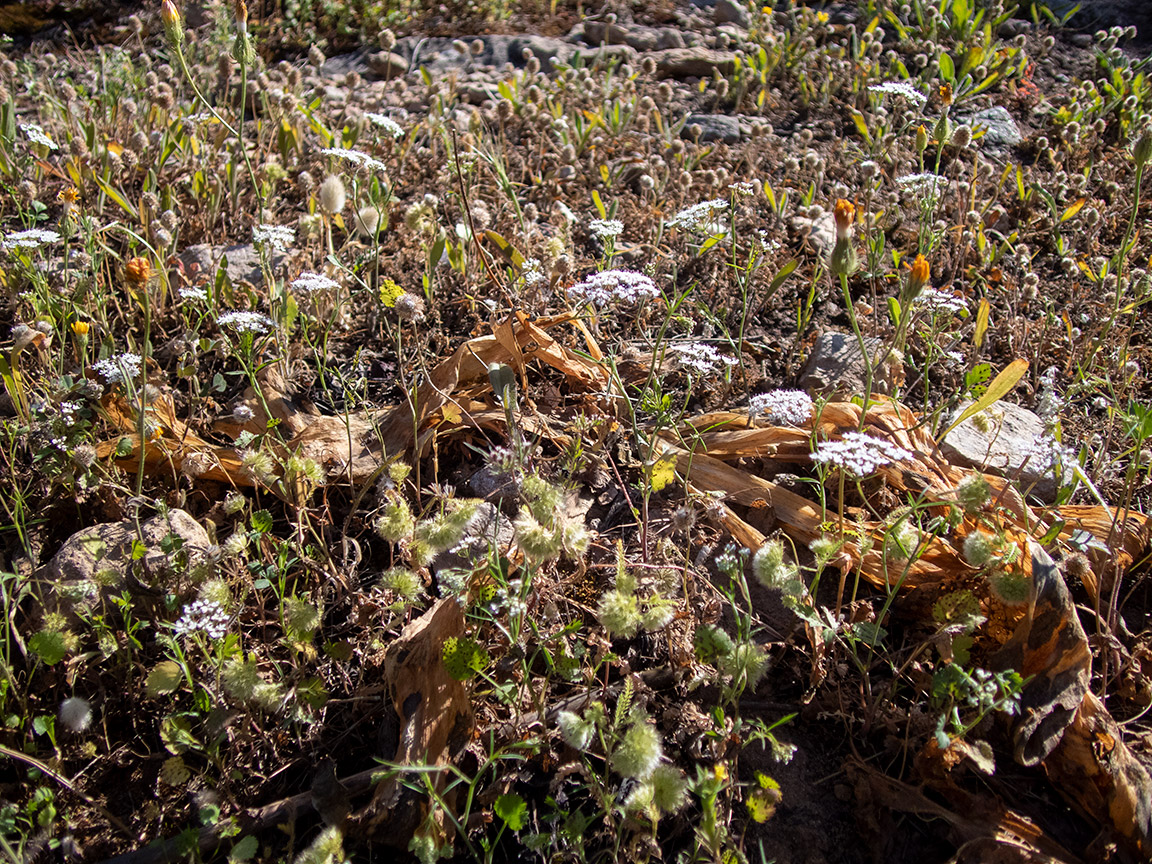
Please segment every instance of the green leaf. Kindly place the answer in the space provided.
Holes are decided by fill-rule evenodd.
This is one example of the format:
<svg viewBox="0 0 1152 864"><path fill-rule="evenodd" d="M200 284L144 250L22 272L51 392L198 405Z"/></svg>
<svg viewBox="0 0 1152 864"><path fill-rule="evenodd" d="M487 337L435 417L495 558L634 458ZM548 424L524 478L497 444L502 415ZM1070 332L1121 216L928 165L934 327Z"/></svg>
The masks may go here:
<svg viewBox="0 0 1152 864"><path fill-rule="evenodd" d="M251 517L251 526L253 530L261 534L265 534L271 531L273 524L273 518L271 513L266 508L253 513Z"/></svg>
<svg viewBox="0 0 1152 864"><path fill-rule="evenodd" d="M523 828L527 812L527 805L522 797L514 793L507 793L499 796L494 805L493 810L514 832Z"/></svg>
<svg viewBox="0 0 1152 864"><path fill-rule="evenodd" d="M200 749L200 743L192 733L192 725L187 715L169 715L162 720L160 730L161 740L167 750L174 755L180 755L191 749Z"/></svg>
<svg viewBox="0 0 1152 864"><path fill-rule="evenodd" d="M486 230L484 234L487 240L494 245L503 257L510 263L519 270L522 270L526 262L522 254L507 240L503 236L496 232L491 230Z"/></svg>
<svg viewBox="0 0 1152 864"><path fill-rule="evenodd" d="M946 53L942 53L939 60L939 67L942 78L948 83L953 83L955 76L955 70L953 62L950 56Z"/></svg>
<svg viewBox="0 0 1152 864"><path fill-rule="evenodd" d="M67 655L68 651L64 634L58 631L45 629L38 632L28 640L28 646L45 664L50 666L59 662Z"/></svg>
<svg viewBox="0 0 1152 864"><path fill-rule="evenodd" d="M597 190L592 190L592 196L593 202L601 219L606 220L608 216L605 206Z"/></svg>
<svg viewBox="0 0 1152 864"><path fill-rule="evenodd" d="M760 772L756 772L758 786L751 791L747 797L746 804L749 814L754 821L761 824L766 823L773 816L782 796L779 784L769 776Z"/></svg>
<svg viewBox="0 0 1152 864"><path fill-rule="evenodd" d="M858 131L868 144L872 145L872 137L865 118L860 112L852 109L852 118Z"/></svg>
<svg viewBox="0 0 1152 864"><path fill-rule="evenodd" d="M234 844L229 854L229 862L239 862L246 861L254 857L258 850L258 842L255 836L249 835L243 838Z"/></svg>
<svg viewBox="0 0 1152 864"><path fill-rule="evenodd" d="M727 232L724 232L711 235L701 246L698 254L702 254L707 251L721 241L725 237Z"/></svg>
<svg viewBox="0 0 1152 864"><path fill-rule="evenodd" d="M989 386L984 395L963 411L937 440L943 441L949 433L965 420L989 407L1000 399L1013 389L1029 368L1029 362L1021 358L1013 361L999 373Z"/></svg>
<svg viewBox="0 0 1152 864"><path fill-rule="evenodd" d="M156 665L149 674L146 680L146 692L148 696L153 697L160 695L172 693L179 689L185 679L182 668L177 662L170 660L165 660Z"/></svg>

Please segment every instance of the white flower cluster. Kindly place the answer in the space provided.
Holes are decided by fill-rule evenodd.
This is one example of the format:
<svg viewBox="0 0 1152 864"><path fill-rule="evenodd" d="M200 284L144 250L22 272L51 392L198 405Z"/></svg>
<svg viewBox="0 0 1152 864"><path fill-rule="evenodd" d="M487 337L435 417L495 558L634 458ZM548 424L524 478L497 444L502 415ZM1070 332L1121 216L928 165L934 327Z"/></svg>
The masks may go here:
<svg viewBox="0 0 1152 864"><path fill-rule="evenodd" d="M806 391L796 390L779 390L754 395L750 399L750 408L753 415L765 414L770 424L780 426L800 426L806 423L811 417L813 409L813 401Z"/></svg>
<svg viewBox="0 0 1152 864"><path fill-rule="evenodd" d="M193 301L206 302L208 298L206 289L202 286L197 285L181 286L178 291L180 299L184 301Z"/></svg>
<svg viewBox="0 0 1152 864"><path fill-rule="evenodd" d="M1045 433L1036 436L1032 442L1024 449L1023 454L1028 460L1029 468L1037 472L1044 472L1056 469L1062 470L1066 462L1074 458L1074 454L1060 443L1050 434Z"/></svg>
<svg viewBox="0 0 1152 864"><path fill-rule="evenodd" d="M339 288L339 283L323 274L315 273L303 273L289 284L290 289L308 294Z"/></svg>
<svg viewBox="0 0 1152 864"><path fill-rule="evenodd" d="M270 246L274 249L282 251L288 249L295 237L295 232L291 227L268 224L260 224L253 227L252 234L253 242L257 244L265 244Z"/></svg>
<svg viewBox="0 0 1152 864"><path fill-rule="evenodd" d="M622 221L613 219L609 220L596 219L591 221L589 228L590 232L599 239L611 239L619 236L622 232L624 227Z"/></svg>
<svg viewBox="0 0 1152 864"><path fill-rule="evenodd" d="M897 184L913 194L936 193L944 178L932 173L924 173L904 175L896 179Z"/></svg>
<svg viewBox="0 0 1152 864"><path fill-rule="evenodd" d="M274 326L271 319L261 313L250 311L231 311L220 315L216 322L222 327L229 327L239 332L266 333Z"/></svg>
<svg viewBox="0 0 1152 864"><path fill-rule="evenodd" d="M388 117L381 114L369 112L365 114L368 120L395 139L399 139L404 136L404 131L395 121Z"/></svg>
<svg viewBox="0 0 1152 864"><path fill-rule="evenodd" d="M913 453L888 441L858 432L847 432L838 440L821 442L812 456L813 461L837 466L859 477L869 476L878 469L893 462L909 461L915 458Z"/></svg>
<svg viewBox="0 0 1152 864"><path fill-rule="evenodd" d="M659 293L652 279L644 274L628 270L608 270L592 274L570 288L568 293L576 299L599 306L613 302L632 303L657 297Z"/></svg>
<svg viewBox="0 0 1152 864"><path fill-rule="evenodd" d="M536 258L530 258L525 260L521 273L525 286L532 286L544 282L546 278L541 261Z"/></svg>
<svg viewBox="0 0 1152 864"><path fill-rule="evenodd" d="M22 124L19 125L26 137L34 144L43 146L53 150L58 149L58 145L45 133L42 127L36 124Z"/></svg>
<svg viewBox="0 0 1152 864"><path fill-rule="evenodd" d="M723 199L713 199L692 205L678 212L667 224L671 227L691 230L702 227L706 223L725 214L730 203Z"/></svg>
<svg viewBox="0 0 1152 864"><path fill-rule="evenodd" d="M735 183L729 184L728 189L736 195L745 196L755 195L761 189L759 180L751 180L747 181L740 181Z"/></svg>
<svg viewBox="0 0 1152 864"><path fill-rule="evenodd" d="M223 638L227 632L229 621L229 616L222 606L215 601L197 600L185 608L180 618L174 625L174 631L177 636L187 636L199 631L204 632L210 639L217 640Z"/></svg>
<svg viewBox="0 0 1152 864"><path fill-rule="evenodd" d="M110 383L121 383L124 379L125 372L131 380L137 378L140 373L142 359L140 355L135 353L126 352L97 362L93 364L93 369L96 371Z"/></svg>
<svg viewBox="0 0 1152 864"><path fill-rule="evenodd" d="M927 101L927 97L909 83L904 81L888 81L880 84L870 85L868 89L872 92L883 94L897 95L902 96L917 107L922 107Z"/></svg>
<svg viewBox="0 0 1152 864"><path fill-rule="evenodd" d="M0 246L6 251L18 248L24 248L31 249L58 241L61 235L55 231L44 229L30 229L11 233L5 236Z"/></svg>
<svg viewBox="0 0 1152 864"><path fill-rule="evenodd" d="M955 314L967 309L967 305L962 298L951 293L931 288L926 288L913 301L914 305L921 307L934 314Z"/></svg>
<svg viewBox="0 0 1152 864"><path fill-rule="evenodd" d="M721 365L731 366L736 364L736 358L721 353L714 347L708 344L696 342L677 344L670 346L680 367L699 375L705 375L715 370Z"/></svg>
<svg viewBox="0 0 1152 864"><path fill-rule="evenodd" d="M382 173L386 173L386 166L378 160L359 151L343 148L325 148L320 151L325 155L332 156L350 162L358 168L370 171L376 171Z"/></svg>

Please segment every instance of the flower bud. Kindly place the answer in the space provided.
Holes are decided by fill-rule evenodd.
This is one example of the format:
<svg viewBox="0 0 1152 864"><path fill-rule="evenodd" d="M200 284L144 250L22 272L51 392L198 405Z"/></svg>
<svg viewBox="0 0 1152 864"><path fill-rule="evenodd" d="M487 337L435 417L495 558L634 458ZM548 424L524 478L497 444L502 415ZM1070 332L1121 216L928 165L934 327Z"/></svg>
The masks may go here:
<svg viewBox="0 0 1152 864"><path fill-rule="evenodd" d="M907 284L907 300L910 301L919 295L924 286L928 283L930 276L930 264L922 254L918 254L911 266Z"/></svg>
<svg viewBox="0 0 1152 864"><path fill-rule="evenodd" d="M927 147L929 142L928 134L925 126L921 124L917 129L916 134L916 149L918 153L923 153Z"/></svg>
<svg viewBox="0 0 1152 864"><path fill-rule="evenodd" d="M173 0L163 0L161 10L161 16L164 30L167 38L172 45L178 48L183 44L184 38L183 24L179 10Z"/></svg>
<svg viewBox="0 0 1152 864"><path fill-rule="evenodd" d="M1134 146L1133 151L1133 158L1138 168L1142 168L1152 156L1152 128L1146 128Z"/></svg>

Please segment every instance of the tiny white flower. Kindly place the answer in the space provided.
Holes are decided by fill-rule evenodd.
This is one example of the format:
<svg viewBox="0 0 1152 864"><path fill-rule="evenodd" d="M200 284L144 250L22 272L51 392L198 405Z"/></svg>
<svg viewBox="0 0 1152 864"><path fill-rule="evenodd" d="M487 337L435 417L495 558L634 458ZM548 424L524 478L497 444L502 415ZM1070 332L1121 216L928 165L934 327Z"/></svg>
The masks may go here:
<svg viewBox="0 0 1152 864"><path fill-rule="evenodd" d="M210 639L217 640L222 639L227 632L229 621L229 616L222 606L214 601L198 600L185 608L181 617L173 626L176 636L186 636L199 631L204 632Z"/></svg>
<svg viewBox="0 0 1152 864"><path fill-rule="evenodd" d="M231 311L220 315L217 321L219 326L232 328L239 332L266 333L274 326L271 319L261 313L250 311Z"/></svg>
<svg viewBox="0 0 1152 864"><path fill-rule="evenodd" d="M289 284L289 288L302 293L309 294L338 288L340 283L322 274L309 272L302 274Z"/></svg>
<svg viewBox="0 0 1152 864"><path fill-rule="evenodd" d="M698 375L705 375L714 371L722 365L732 366L737 363L736 358L721 353L711 345L699 342L676 344L669 347L680 366Z"/></svg>
<svg viewBox="0 0 1152 864"><path fill-rule="evenodd" d="M617 237L623 232L623 223L619 220L608 220L596 219L591 222L589 227L592 234L601 239L608 239Z"/></svg>
<svg viewBox="0 0 1152 864"><path fill-rule="evenodd" d="M868 89L872 92L883 94L897 95L902 96L917 107L922 107L927 101L927 96L922 93L909 83L904 81L891 81L878 84L870 85Z"/></svg>
<svg viewBox="0 0 1152 864"><path fill-rule="evenodd" d="M718 198L692 205L678 212L667 224L671 227L691 230L707 226L714 227L711 223L725 215L729 206L729 202Z"/></svg>
<svg viewBox="0 0 1152 864"><path fill-rule="evenodd" d="M926 172L915 174L905 175L897 178L896 182L911 193L916 194L936 193L945 179L938 175Z"/></svg>
<svg viewBox="0 0 1152 864"><path fill-rule="evenodd" d="M913 453L886 440L856 432L847 432L838 440L820 442L811 457L813 461L835 465L860 477L869 476L881 467L898 461L910 461L915 458Z"/></svg>
<svg viewBox="0 0 1152 864"><path fill-rule="evenodd" d="M52 150L58 149L58 145L46 134L40 125L28 123L26 124L21 123L20 127L28 139L34 144L46 147Z"/></svg>
<svg viewBox="0 0 1152 864"><path fill-rule="evenodd" d="M967 305L963 299L951 293L932 288L926 288L913 301L914 305L921 307L934 314L955 314L967 309Z"/></svg>
<svg viewBox="0 0 1152 864"><path fill-rule="evenodd" d="M283 251L289 248L295 237L295 232L291 227L268 224L260 224L253 227L252 234L253 242L257 244L266 244L277 250Z"/></svg>
<svg viewBox="0 0 1152 864"><path fill-rule="evenodd" d="M385 173L387 169L386 165L378 160L359 151L343 148L326 148L321 150L321 153L350 162L357 167L369 171L375 171L381 173Z"/></svg>
<svg viewBox="0 0 1152 864"><path fill-rule="evenodd" d="M93 364L93 368L110 383L119 383L123 381L125 372L130 380L138 378L140 372L142 359L139 354L126 352L97 362Z"/></svg>
<svg viewBox="0 0 1152 864"><path fill-rule="evenodd" d="M201 286L184 286L179 289L179 295L181 300L190 301L198 301L203 302L207 301L207 292L205 288Z"/></svg>
<svg viewBox="0 0 1152 864"><path fill-rule="evenodd" d="M60 240L61 235L55 231L44 229L31 229L12 233L5 236L0 247L7 251L18 248L34 249Z"/></svg>
<svg viewBox="0 0 1152 864"><path fill-rule="evenodd" d="M634 271L624 270L608 270L592 274L569 289L569 294L578 300L600 306L613 302L633 303L643 299L649 299L657 297L659 293L650 277Z"/></svg>
<svg viewBox="0 0 1152 864"><path fill-rule="evenodd" d="M365 114L368 120L395 139L399 139L403 137L404 133L403 129L392 119L381 114L369 112Z"/></svg>
<svg viewBox="0 0 1152 864"><path fill-rule="evenodd" d="M766 414L770 424L781 426L801 426L810 419L813 409L813 401L807 392L797 390L779 390L753 395L749 402L753 415Z"/></svg>

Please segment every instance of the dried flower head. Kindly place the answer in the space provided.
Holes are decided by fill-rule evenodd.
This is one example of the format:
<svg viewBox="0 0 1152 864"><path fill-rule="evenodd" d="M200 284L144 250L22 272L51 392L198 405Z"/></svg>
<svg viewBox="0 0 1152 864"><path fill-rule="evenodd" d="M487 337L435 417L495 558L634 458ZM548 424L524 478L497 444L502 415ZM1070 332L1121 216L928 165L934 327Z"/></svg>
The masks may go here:
<svg viewBox="0 0 1152 864"><path fill-rule="evenodd" d="M346 192L343 182L339 176L330 175L321 183L318 196L321 208L330 215L342 212L346 204Z"/></svg>

